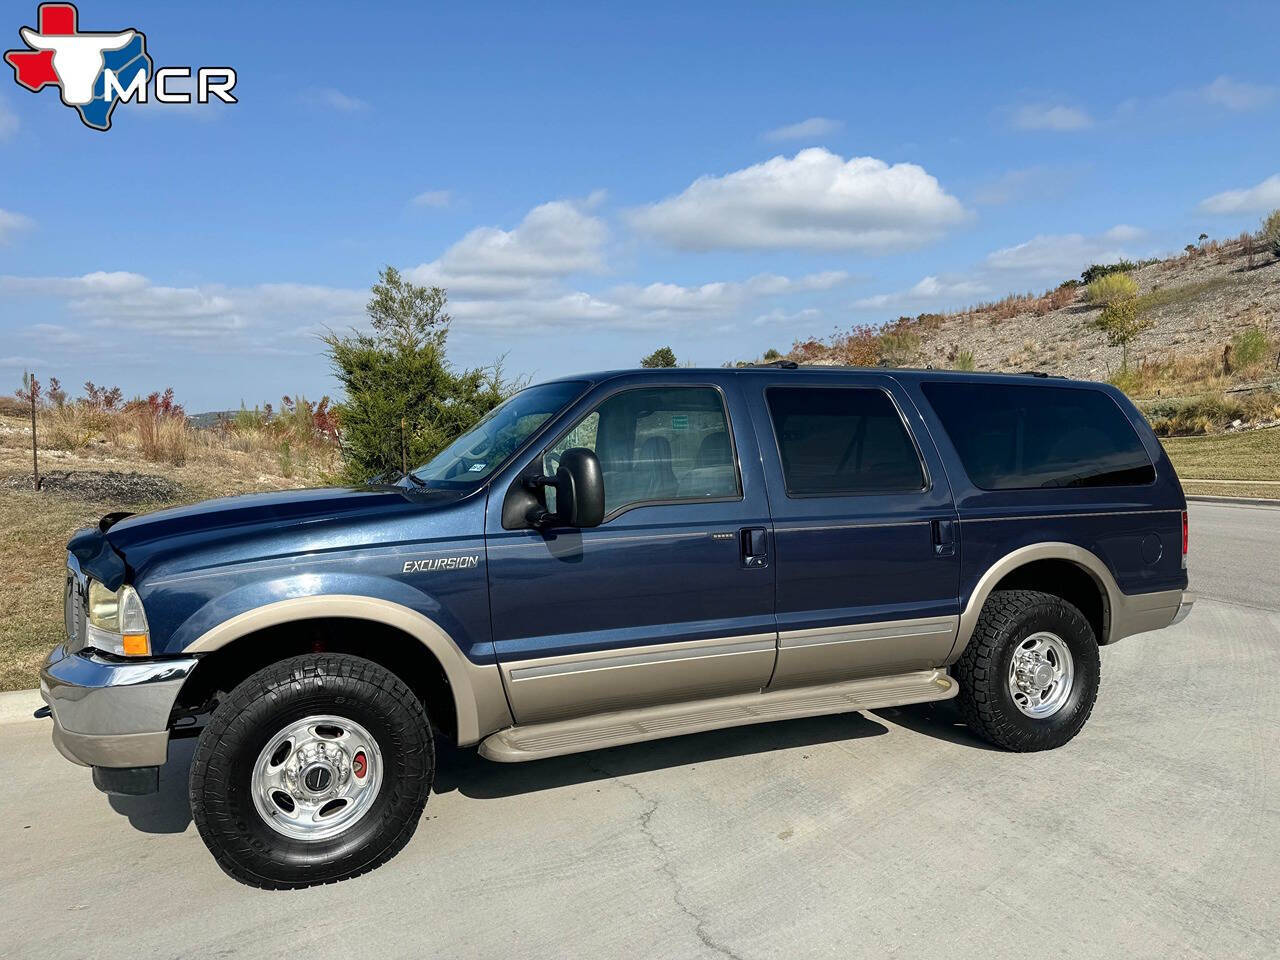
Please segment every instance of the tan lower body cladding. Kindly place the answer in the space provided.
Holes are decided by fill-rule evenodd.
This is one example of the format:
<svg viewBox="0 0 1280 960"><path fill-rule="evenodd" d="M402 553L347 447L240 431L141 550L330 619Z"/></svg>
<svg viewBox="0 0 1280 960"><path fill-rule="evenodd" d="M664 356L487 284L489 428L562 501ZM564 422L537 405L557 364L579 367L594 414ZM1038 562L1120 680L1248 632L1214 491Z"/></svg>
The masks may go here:
<svg viewBox="0 0 1280 960"><path fill-rule="evenodd" d="M527 725L691 701L714 701L741 694L762 695L767 692L931 670L945 660L955 638L957 616L829 627L653 645L619 650L595 651L514 662L503 666L503 677L518 725Z"/></svg>

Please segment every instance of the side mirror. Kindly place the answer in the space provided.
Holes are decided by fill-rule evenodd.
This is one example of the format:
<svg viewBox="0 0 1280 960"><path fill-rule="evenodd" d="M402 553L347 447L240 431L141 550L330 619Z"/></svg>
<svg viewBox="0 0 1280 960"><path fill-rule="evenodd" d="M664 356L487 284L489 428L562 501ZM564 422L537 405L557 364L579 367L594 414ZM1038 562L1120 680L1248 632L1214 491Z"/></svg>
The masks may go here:
<svg viewBox="0 0 1280 960"><path fill-rule="evenodd" d="M556 491L556 510L553 514L540 505L530 508L526 518L533 527L541 529L557 525L584 528L599 526L604 516L604 485L600 463L595 453L584 448L570 448L561 455L560 462L554 477L541 476L529 478L525 483L530 486L553 486Z"/></svg>

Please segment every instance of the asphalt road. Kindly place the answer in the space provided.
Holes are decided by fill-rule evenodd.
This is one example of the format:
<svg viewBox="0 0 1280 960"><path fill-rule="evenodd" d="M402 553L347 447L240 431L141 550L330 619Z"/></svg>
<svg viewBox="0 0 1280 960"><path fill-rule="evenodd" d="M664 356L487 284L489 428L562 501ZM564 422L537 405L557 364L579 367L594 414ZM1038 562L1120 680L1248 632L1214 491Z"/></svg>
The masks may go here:
<svg viewBox="0 0 1280 960"><path fill-rule="evenodd" d="M1052 753L1018 756L990 750L966 733L951 704L764 725L523 765L493 765L469 753L449 755L414 841L396 860L371 875L339 885L291 893L260 893L226 879L206 854L190 822L184 789L190 745L176 747L158 797L109 800L92 788L87 774L56 756L43 723L0 724L0 957L59 957L496 957L840 957L1275 957L1280 954L1280 695L1280 508L1196 505L1192 511L1192 579L1203 598L1188 621L1163 633L1131 638L1103 652L1103 692L1089 725L1071 745Z"/></svg>

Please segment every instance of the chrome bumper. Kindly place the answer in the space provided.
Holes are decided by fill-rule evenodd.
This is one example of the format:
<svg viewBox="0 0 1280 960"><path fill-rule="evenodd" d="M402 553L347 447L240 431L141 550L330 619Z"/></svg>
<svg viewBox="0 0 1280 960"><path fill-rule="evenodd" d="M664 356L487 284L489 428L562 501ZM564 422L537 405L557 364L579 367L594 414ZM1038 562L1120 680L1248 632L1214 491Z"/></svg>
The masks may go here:
<svg viewBox="0 0 1280 960"><path fill-rule="evenodd" d="M64 757L80 765L115 768L163 765L167 756L169 716L182 684L198 661L194 658L129 662L109 660L88 649L69 654L61 645L51 653L41 669L41 695L52 711L54 745Z"/></svg>
<svg viewBox="0 0 1280 960"><path fill-rule="evenodd" d="M1133 635L1163 629L1186 618L1195 599L1195 594L1185 590L1170 590L1139 594L1121 594L1114 596L1111 614L1111 626L1107 643Z"/></svg>
<svg viewBox="0 0 1280 960"><path fill-rule="evenodd" d="M1178 624L1187 618L1191 612L1192 608L1199 596L1191 591L1184 591L1182 597L1179 607L1172 621L1172 624Z"/></svg>

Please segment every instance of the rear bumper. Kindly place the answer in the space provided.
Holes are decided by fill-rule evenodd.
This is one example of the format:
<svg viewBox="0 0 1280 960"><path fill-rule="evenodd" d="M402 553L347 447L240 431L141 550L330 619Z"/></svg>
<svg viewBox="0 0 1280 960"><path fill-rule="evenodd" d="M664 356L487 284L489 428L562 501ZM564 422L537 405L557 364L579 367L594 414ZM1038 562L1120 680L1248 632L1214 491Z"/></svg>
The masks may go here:
<svg viewBox="0 0 1280 960"><path fill-rule="evenodd" d="M1112 609L1112 619L1109 643L1132 635L1161 629L1180 622L1188 616L1197 596L1189 591L1176 589L1142 594L1121 594Z"/></svg>
<svg viewBox="0 0 1280 960"><path fill-rule="evenodd" d="M1199 596L1192 591L1184 591L1180 605L1171 623L1178 624L1187 618L1191 612L1192 608Z"/></svg>
<svg viewBox="0 0 1280 960"><path fill-rule="evenodd" d="M163 765L167 756L169 718L180 689L198 660L192 658L130 662L106 659L90 649L68 654L61 646L52 652L41 669L41 695L52 710L54 745L64 757L80 765L110 768L131 768Z"/></svg>

